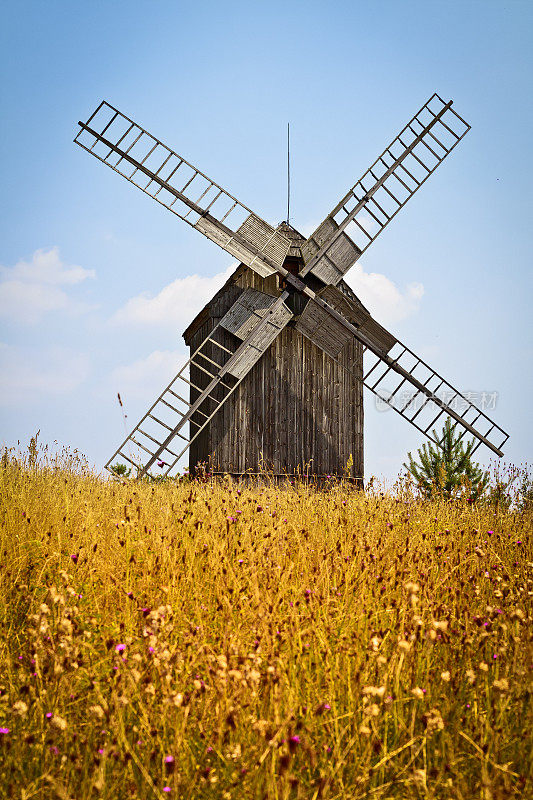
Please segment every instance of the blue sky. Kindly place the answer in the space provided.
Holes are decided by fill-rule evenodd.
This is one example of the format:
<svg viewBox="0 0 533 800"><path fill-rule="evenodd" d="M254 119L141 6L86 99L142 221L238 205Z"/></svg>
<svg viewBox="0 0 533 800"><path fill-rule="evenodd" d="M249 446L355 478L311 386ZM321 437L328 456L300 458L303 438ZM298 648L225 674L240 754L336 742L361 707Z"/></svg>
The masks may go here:
<svg viewBox="0 0 533 800"><path fill-rule="evenodd" d="M292 224L309 234L434 91L451 100L473 129L365 254L348 279L375 316L461 390L499 392L493 418L511 433L504 460L519 464L531 458L531 280L533 5L529 2L352 2L186 3L159 2L8 2L3 5L1 41L3 123L0 140L3 170L0 251L0 441L10 446L41 429L41 439L78 448L101 467L125 432L115 393L120 390L132 425L170 377L186 351L180 334L232 267L233 259L72 143L78 119L84 119L105 98L191 161L272 224L285 218L286 123L292 123ZM407 453L421 445L421 436L393 412L379 413L370 397L366 405L366 473L395 477Z"/></svg>

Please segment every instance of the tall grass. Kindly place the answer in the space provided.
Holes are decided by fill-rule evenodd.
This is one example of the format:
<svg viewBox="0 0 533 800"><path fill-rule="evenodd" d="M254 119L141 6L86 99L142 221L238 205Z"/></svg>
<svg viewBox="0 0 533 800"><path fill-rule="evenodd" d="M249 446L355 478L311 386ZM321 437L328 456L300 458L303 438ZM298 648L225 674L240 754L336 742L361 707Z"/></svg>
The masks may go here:
<svg viewBox="0 0 533 800"><path fill-rule="evenodd" d="M401 485L394 494L364 493L340 485L322 493L302 486L240 487L236 484L111 482L70 464L23 461L6 455L0 470L1 515L0 618L0 785L8 798L224 798L503 798L526 797L531 789L531 712L528 680L531 663L531 510L507 511L460 502L420 501Z"/></svg>

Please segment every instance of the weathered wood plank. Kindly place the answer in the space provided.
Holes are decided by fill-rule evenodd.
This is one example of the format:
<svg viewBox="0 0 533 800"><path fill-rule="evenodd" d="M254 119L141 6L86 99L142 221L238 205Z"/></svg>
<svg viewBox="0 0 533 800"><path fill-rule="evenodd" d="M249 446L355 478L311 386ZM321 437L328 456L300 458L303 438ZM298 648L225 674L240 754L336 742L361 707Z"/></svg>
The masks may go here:
<svg viewBox="0 0 533 800"><path fill-rule="evenodd" d="M210 459L214 472L231 472L258 471L261 463L275 474L293 474L299 469L305 474L305 464L310 463L310 475L342 474L351 452L353 460L352 476L363 476L363 412L362 383L333 362L327 354L305 337L290 323L265 351L225 405L191 447L190 465ZM192 335L188 344L195 348L228 311L243 289L250 287L266 294L279 296L278 276L261 277L248 269L242 269L213 302L207 319ZM362 378L362 346L352 339L343 346L338 357L341 363L353 369L354 364ZM234 348L235 340L233 333L227 332L221 342ZM351 305L360 306L355 299L336 290ZM198 386L204 386L200 376Z"/></svg>

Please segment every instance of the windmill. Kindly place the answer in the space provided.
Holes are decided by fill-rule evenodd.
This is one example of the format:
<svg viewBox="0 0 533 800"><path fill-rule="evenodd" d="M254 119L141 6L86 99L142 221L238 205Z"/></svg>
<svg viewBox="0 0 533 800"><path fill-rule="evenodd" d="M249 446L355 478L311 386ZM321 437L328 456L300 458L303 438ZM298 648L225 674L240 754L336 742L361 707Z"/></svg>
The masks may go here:
<svg viewBox="0 0 533 800"><path fill-rule="evenodd" d="M116 458L127 460L140 474L171 475L189 447L194 457L211 454L222 471L234 471L232 459L240 460L238 471L253 469L265 449L272 454L277 450L285 471L308 462L313 474L342 471L345 454L358 447L355 476L362 476L362 389L363 385L438 445L434 426L449 417L468 434L500 456L508 435L479 408L375 320L343 281L346 273L471 128L448 103L434 93L307 240L286 222L274 228L191 164L108 103L104 101L81 127L74 141L240 261L236 273L187 333L192 355L105 465L109 470ZM241 447L244 427L255 429L246 448ZM318 373L313 392L307 389ZM276 396L274 415L270 399ZM291 414L283 412L292 401Z"/></svg>

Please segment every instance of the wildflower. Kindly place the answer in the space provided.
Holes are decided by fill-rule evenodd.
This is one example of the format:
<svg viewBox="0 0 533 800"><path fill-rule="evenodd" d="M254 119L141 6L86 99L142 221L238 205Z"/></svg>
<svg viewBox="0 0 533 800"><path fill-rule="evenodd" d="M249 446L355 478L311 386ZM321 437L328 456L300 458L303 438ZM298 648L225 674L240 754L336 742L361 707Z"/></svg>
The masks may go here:
<svg viewBox="0 0 533 800"><path fill-rule="evenodd" d="M79 557L79 553L73 553L75 554L71 554L70 557L74 564L77 564Z"/></svg>
<svg viewBox="0 0 533 800"><path fill-rule="evenodd" d="M413 773L413 778L416 783L424 787L426 786L426 771L423 769L416 769Z"/></svg>
<svg viewBox="0 0 533 800"><path fill-rule="evenodd" d="M164 786L162 790L162 791L166 793L170 793L171 792L171 788L168 786Z"/></svg>
<svg viewBox="0 0 533 800"><path fill-rule="evenodd" d="M488 665L484 662L480 662L478 666L481 671L486 672L489 670Z"/></svg>
<svg viewBox="0 0 533 800"><path fill-rule="evenodd" d="M288 739L288 743L289 749L291 753L294 753L297 747L300 743L300 737L297 735L293 735Z"/></svg>
<svg viewBox="0 0 533 800"><path fill-rule="evenodd" d="M23 700L19 700L14 703L12 707L14 712L19 715L23 716L28 712L28 706Z"/></svg>
<svg viewBox="0 0 533 800"><path fill-rule="evenodd" d="M115 648L116 653L117 652L121 652L125 650L126 649L126 645L124 644L117 644Z"/></svg>
<svg viewBox="0 0 533 800"><path fill-rule="evenodd" d="M58 728L60 730L65 730L67 726L67 723L65 719L57 715L54 715L51 720L51 724Z"/></svg>
<svg viewBox="0 0 533 800"><path fill-rule="evenodd" d="M425 714L423 716L424 723L426 727L427 733L430 734L436 731L443 730L444 726L444 722L441 715L439 710L435 708L432 708Z"/></svg>
<svg viewBox="0 0 533 800"><path fill-rule="evenodd" d="M443 672L442 672L440 677L441 677L442 680L446 682L449 682L451 677L450 673L451 672L447 670Z"/></svg>
<svg viewBox="0 0 533 800"><path fill-rule="evenodd" d="M173 756L171 755L167 755L164 759L165 771L167 775L173 773L175 765L175 761Z"/></svg>
<svg viewBox="0 0 533 800"><path fill-rule="evenodd" d="M362 688L362 694L366 696L370 695L370 696L382 698L385 692L385 686L378 687L372 686L367 686Z"/></svg>
<svg viewBox="0 0 533 800"><path fill-rule="evenodd" d="M10 729L6 727L1 727L0 730L0 735L6 735L10 733Z"/></svg>
<svg viewBox="0 0 533 800"><path fill-rule="evenodd" d="M401 640L398 644L398 647L402 652L407 653L411 648L411 644L405 640Z"/></svg>
<svg viewBox="0 0 533 800"><path fill-rule="evenodd" d="M416 687L411 690L412 695L417 699L420 700L424 699L424 692L420 687Z"/></svg>
<svg viewBox="0 0 533 800"><path fill-rule="evenodd" d="M503 693L508 691L509 687L509 685L507 679L503 678L501 679L496 679L493 683L493 687L499 691Z"/></svg>

